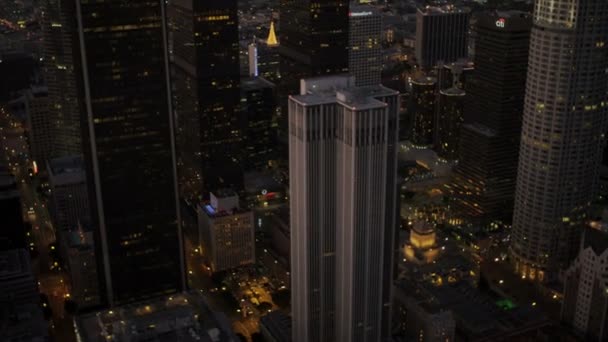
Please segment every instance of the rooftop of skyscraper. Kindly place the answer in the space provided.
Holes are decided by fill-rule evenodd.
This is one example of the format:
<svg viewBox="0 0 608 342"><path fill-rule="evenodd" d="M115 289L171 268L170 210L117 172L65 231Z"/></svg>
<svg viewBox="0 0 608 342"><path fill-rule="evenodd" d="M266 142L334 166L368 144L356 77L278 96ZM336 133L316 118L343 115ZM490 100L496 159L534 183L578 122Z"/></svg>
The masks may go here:
<svg viewBox="0 0 608 342"><path fill-rule="evenodd" d="M54 185L58 185L80 183L84 182L85 176L84 164L81 156L67 156L65 157L52 159L48 163L49 178Z"/></svg>
<svg viewBox="0 0 608 342"><path fill-rule="evenodd" d="M455 13L466 13L470 12L470 9L466 7L462 7L451 4L438 4L436 5L429 5L418 8L418 11L424 15L441 15Z"/></svg>

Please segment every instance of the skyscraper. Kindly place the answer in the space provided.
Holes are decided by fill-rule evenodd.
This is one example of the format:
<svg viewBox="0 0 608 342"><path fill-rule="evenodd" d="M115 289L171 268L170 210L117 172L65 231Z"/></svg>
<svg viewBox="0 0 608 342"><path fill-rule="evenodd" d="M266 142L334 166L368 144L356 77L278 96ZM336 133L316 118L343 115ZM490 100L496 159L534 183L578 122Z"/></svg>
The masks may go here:
<svg viewBox="0 0 608 342"><path fill-rule="evenodd" d="M50 158L82 154L81 114L84 110L83 105L78 96L78 91L81 80L78 75L80 59L78 36L74 22L75 14L75 2L71 1L51 0L42 0L41 4L43 9L41 21L41 26L43 34L43 48L44 54L43 73L48 89L48 112L50 124L50 130L44 132L50 142ZM39 160L38 165L46 166L46 160Z"/></svg>
<svg viewBox="0 0 608 342"><path fill-rule="evenodd" d="M248 58L249 76L251 77L260 76L272 82L277 82L280 78L280 60L279 49L280 45L276 34L274 22L271 21L268 36L264 39L258 39L254 37L254 41L248 46Z"/></svg>
<svg viewBox="0 0 608 342"><path fill-rule="evenodd" d="M463 112L464 98L466 94L464 90L454 87L439 91L438 101L436 113L434 140L435 150L439 156L447 160L453 161L458 159L459 146L460 140L460 131L464 117Z"/></svg>
<svg viewBox="0 0 608 342"><path fill-rule="evenodd" d="M608 3L604 0L544 0L535 2L526 93L515 200L512 241L510 251L516 272L527 278L544 282L556 279L557 271L567 266L577 249L577 238L587 214L587 210L596 193L606 129L607 111L608 60L607 56L608 26Z"/></svg>
<svg viewBox="0 0 608 342"><path fill-rule="evenodd" d="M95 239L100 257L103 300L107 305L113 306L179 291L185 288L183 255L176 185L175 150L170 96L167 40L164 2L110 0L104 2L76 1L76 9L81 61L85 111L83 115L84 149L93 221L97 232Z"/></svg>
<svg viewBox="0 0 608 342"><path fill-rule="evenodd" d="M476 43L475 72L466 80L465 122L460 132L459 162L455 169L455 175L452 189L455 200L454 207L457 215L472 223L486 225L494 221L511 222L521 131L521 120L523 113L528 56L532 19L530 15L522 12L510 11L485 13L479 15L474 29L477 37Z"/></svg>
<svg viewBox="0 0 608 342"><path fill-rule="evenodd" d="M378 10L372 6L361 5L355 6L351 5L349 15L349 73L355 77L355 82L356 86L375 85L381 84L382 60L382 50L381 46L382 30L382 17Z"/></svg>
<svg viewBox="0 0 608 342"><path fill-rule="evenodd" d="M239 82L240 75L239 64L239 49L237 0L207 1L181 0L172 2L169 6L169 16L171 25L172 65L175 77L175 107L178 130L179 175L182 194L187 197L199 196L203 188L210 190L226 186L235 186L243 181L238 179L225 179L226 184L219 185L215 174L222 169L237 169L238 159L242 138L239 123L239 103L240 99Z"/></svg>
<svg viewBox="0 0 608 342"><path fill-rule="evenodd" d="M422 8L418 8L416 26L416 58L419 65L424 68L431 68L441 61L448 63L454 62L459 59L467 57L467 34L469 26L470 11L464 8L460 8L453 5L446 5L442 6L427 6Z"/></svg>
<svg viewBox="0 0 608 342"><path fill-rule="evenodd" d="M245 171L268 168L270 160L276 160L276 126L273 122L277 110L275 86L274 84L261 77L242 79L241 86L241 105L243 112L244 120L243 134L244 144L242 160L242 166Z"/></svg>
<svg viewBox="0 0 608 342"><path fill-rule="evenodd" d="M349 21L349 0L280 0L280 28L281 44L279 49L280 57L281 80L278 85L278 94L280 99L279 136L282 146L282 153L286 158L288 135L288 111L287 100L289 95L298 93L300 80L304 78L344 73L348 72L349 56L348 51L349 37L348 33Z"/></svg>
<svg viewBox="0 0 608 342"><path fill-rule="evenodd" d="M284 63L282 67L282 73L288 75L296 87L299 80L304 77L308 77L348 72L348 54L349 0L282 0L280 5L281 53Z"/></svg>
<svg viewBox="0 0 608 342"><path fill-rule="evenodd" d="M434 130L436 123L435 115L436 93L436 86L437 80L433 77L419 77L411 81L411 90L408 101L407 110L413 119L413 130L410 139L412 143L418 146L429 146L433 144L434 138Z"/></svg>
<svg viewBox="0 0 608 342"><path fill-rule="evenodd" d="M398 92L380 86L352 87L352 78L335 76L304 80L301 95L291 96L289 101L290 139L291 239L293 341L383 341L390 333L390 311L397 210L396 156L398 111Z"/></svg>
<svg viewBox="0 0 608 342"><path fill-rule="evenodd" d="M54 122L49 106L48 88L41 86L32 86L25 94L25 100L26 110L29 122L29 140L32 159L40 166L40 169L46 169L46 163L52 156L54 144L53 134L54 132L53 128Z"/></svg>

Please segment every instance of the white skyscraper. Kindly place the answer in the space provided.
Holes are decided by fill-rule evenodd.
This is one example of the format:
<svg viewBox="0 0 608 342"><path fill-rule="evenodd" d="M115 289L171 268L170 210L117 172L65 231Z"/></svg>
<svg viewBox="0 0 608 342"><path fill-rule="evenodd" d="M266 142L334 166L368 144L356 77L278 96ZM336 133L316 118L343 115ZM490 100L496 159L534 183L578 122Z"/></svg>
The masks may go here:
<svg viewBox="0 0 608 342"><path fill-rule="evenodd" d="M534 25L532 32L516 194L514 211L511 253L516 272L524 277L543 282L555 280L558 270L564 268L576 253L582 223L586 220L587 210L596 192L606 129L608 102L607 90L608 80L608 2L604 0L539 0L535 2Z"/></svg>
<svg viewBox="0 0 608 342"><path fill-rule="evenodd" d="M396 176L398 112L398 92L381 86L353 87L353 79L345 76L336 76L302 81L301 95L289 97L291 220L291 253L293 342L338 341L384 341L390 332L390 301L397 218Z"/></svg>

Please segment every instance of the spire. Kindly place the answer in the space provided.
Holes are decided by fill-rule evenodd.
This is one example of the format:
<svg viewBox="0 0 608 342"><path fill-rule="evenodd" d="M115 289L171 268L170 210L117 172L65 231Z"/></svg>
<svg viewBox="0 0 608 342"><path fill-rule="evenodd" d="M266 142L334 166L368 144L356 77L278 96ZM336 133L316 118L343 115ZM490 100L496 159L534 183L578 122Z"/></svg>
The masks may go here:
<svg viewBox="0 0 608 342"><path fill-rule="evenodd" d="M270 31L266 42L268 46L274 46L279 45L275 32L274 23L272 20L270 26Z"/></svg>

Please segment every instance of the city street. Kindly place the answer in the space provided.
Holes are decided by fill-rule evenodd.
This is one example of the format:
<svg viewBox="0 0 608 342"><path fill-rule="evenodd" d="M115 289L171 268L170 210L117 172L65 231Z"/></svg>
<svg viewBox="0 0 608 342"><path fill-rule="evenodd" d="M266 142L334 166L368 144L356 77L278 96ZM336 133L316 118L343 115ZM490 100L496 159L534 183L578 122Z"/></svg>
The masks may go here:
<svg viewBox="0 0 608 342"><path fill-rule="evenodd" d="M51 256L50 245L56 243L56 236L51 221L46 202L40 198L36 190L38 181L28 175L32 166L29 156L29 148L26 141L25 132L20 122L13 120L6 111L0 108L0 130L1 146L6 162L15 176L20 193L26 219L31 223L32 227L30 234L30 247L34 247L38 254L32 261L33 272L37 275L40 292L47 296L52 313L50 324L51 331L57 341L62 341L70 342L75 340L71 318L64 313L64 302L69 293L67 276L53 265L55 261Z"/></svg>

